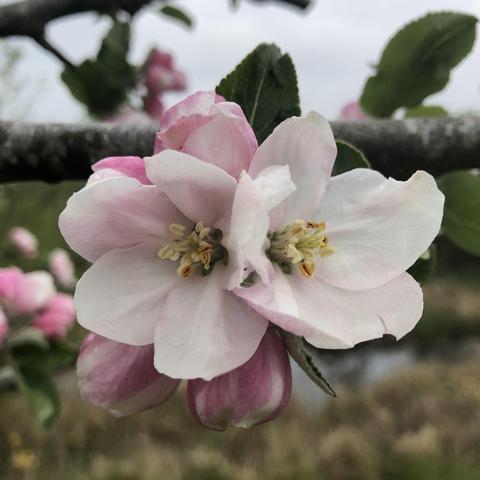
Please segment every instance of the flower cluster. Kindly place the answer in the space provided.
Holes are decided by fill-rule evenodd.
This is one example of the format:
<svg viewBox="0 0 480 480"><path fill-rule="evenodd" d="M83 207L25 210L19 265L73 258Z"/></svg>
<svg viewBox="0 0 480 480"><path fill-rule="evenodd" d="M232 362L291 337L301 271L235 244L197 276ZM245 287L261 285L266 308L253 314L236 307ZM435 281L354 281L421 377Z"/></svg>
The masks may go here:
<svg viewBox="0 0 480 480"><path fill-rule="evenodd" d="M152 120L159 121L165 110L163 96L166 92L173 91L182 91L186 89L187 83L185 74L175 66L172 56L168 53L153 48L148 55L144 64L140 69L141 77L139 86L137 87L144 91L142 98L142 105L141 109L136 109L128 105L123 105L118 113L108 120L118 123L127 123L146 122Z"/></svg>
<svg viewBox="0 0 480 480"><path fill-rule="evenodd" d="M51 251L49 262L50 272L39 270L26 273L16 266L0 268L0 344L4 344L8 335L14 335L24 328L35 328L48 338L57 339L66 336L68 330L73 324L76 318L72 294L58 292L55 284L66 289L72 289L76 282L73 265L66 251L59 249ZM13 227L7 235L9 244L15 252L30 260L38 258L38 240L31 232L22 227Z"/></svg>
<svg viewBox="0 0 480 480"><path fill-rule="evenodd" d="M331 178L337 148L328 122L316 113L284 120L260 146L240 107L211 92L197 92L163 114L152 157L111 157L98 162L86 186L71 197L58 223L70 247L93 264L78 283L75 298L79 323L95 334L86 340L77 366L82 392L90 401L123 415L157 405L169 397L182 379L187 380L188 409L207 428L224 429L228 425L249 426L268 421L283 412L291 394L291 371L281 330L303 337L317 348L348 348L363 341L391 334L399 338L411 330L422 315L423 303L421 287L406 271L427 248L440 230L444 198L429 173L418 172L405 182L388 179L373 170L357 169Z"/></svg>

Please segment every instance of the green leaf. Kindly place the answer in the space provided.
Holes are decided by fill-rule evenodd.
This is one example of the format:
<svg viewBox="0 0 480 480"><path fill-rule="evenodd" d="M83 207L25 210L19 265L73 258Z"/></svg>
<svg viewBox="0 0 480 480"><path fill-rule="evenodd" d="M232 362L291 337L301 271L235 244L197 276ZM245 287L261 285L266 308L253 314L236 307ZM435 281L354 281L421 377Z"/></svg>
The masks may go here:
<svg viewBox="0 0 480 480"><path fill-rule="evenodd" d="M185 25L190 28L193 26L193 22L190 16L181 9L174 7L170 5L166 5L160 9L161 13L174 19Z"/></svg>
<svg viewBox="0 0 480 480"><path fill-rule="evenodd" d="M216 92L221 95L227 100L238 103L242 108L260 143L270 134L277 125L287 118L300 115L299 97L296 74L292 60L288 54L282 54L278 47L272 44L261 44L254 50L229 74L224 78L216 88Z"/></svg>
<svg viewBox="0 0 480 480"><path fill-rule="evenodd" d="M60 414L60 401L57 389L50 377L40 370L35 368L24 366L19 366L18 370L19 378L19 384L22 391L28 399L34 410L38 421L45 428L51 427Z"/></svg>
<svg viewBox="0 0 480 480"><path fill-rule="evenodd" d="M336 393L323 376L318 368L315 364L314 358L311 351L303 338L282 330L281 334L289 353L292 357L312 381L321 388L324 392L333 397L336 397Z"/></svg>
<svg viewBox="0 0 480 480"><path fill-rule="evenodd" d="M469 171L457 171L445 174L438 179L438 184L445 196L445 203L442 227L445 234L451 241L459 247L476 256L480 256L480 177Z"/></svg>
<svg viewBox="0 0 480 480"><path fill-rule="evenodd" d="M43 350L48 349L49 343L45 336L39 329L32 327L24 327L8 337L7 342L7 346L11 349L26 346L33 346L39 349Z"/></svg>
<svg viewBox="0 0 480 480"><path fill-rule="evenodd" d="M451 71L472 49L475 39L477 18L466 14L450 12L438 12L429 14L408 24L391 39L385 48L376 69L376 73L367 80L360 101L362 108L371 115L379 117L389 117L400 107L415 107L421 104L426 97L442 90L448 83Z"/></svg>
<svg viewBox="0 0 480 480"><path fill-rule="evenodd" d="M427 105L419 105L419 106L408 109L405 112L405 118L422 118L441 117L445 117L449 115L448 111L441 106Z"/></svg>
<svg viewBox="0 0 480 480"><path fill-rule="evenodd" d="M414 277L416 281L422 284L426 283L434 272L436 264L436 249L435 245L431 245L423 255L408 269L408 273Z"/></svg>
<svg viewBox="0 0 480 480"><path fill-rule="evenodd" d="M135 68L127 62L130 38L130 27L128 22L115 22L103 40L96 59L92 60L86 60L75 68L66 68L60 76L76 99L85 104L90 113L95 116L104 117L114 113L127 98L128 91L135 86Z"/></svg>
<svg viewBox="0 0 480 480"><path fill-rule="evenodd" d="M74 365L78 352L74 349L64 343L56 342L51 342L46 348L31 344L19 345L11 348L10 353L18 365L37 368L43 371L51 373L59 369Z"/></svg>
<svg viewBox="0 0 480 480"><path fill-rule="evenodd" d="M342 140L336 141L337 149L337 155L332 172L332 177L356 168L370 168L370 164L362 152L357 148L351 144Z"/></svg>

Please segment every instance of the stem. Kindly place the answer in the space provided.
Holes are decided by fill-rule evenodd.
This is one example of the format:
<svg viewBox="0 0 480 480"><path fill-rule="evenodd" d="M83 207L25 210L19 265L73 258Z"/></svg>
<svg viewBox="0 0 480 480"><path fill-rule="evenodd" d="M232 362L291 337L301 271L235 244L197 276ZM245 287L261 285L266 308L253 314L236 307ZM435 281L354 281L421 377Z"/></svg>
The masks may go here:
<svg viewBox="0 0 480 480"><path fill-rule="evenodd" d="M40 46L51 53L61 61L67 68L74 69L75 65L70 62L63 54L46 40L43 34L41 35L36 35L32 37Z"/></svg>

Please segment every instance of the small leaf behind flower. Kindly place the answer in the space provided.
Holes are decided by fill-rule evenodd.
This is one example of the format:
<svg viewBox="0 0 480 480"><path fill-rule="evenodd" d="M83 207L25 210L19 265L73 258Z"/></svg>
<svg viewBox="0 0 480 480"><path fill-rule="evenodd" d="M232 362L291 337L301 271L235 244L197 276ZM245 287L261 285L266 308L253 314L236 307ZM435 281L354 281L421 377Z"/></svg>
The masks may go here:
<svg viewBox="0 0 480 480"><path fill-rule="evenodd" d="M185 25L190 28L193 26L193 22L190 16L183 10L177 7L174 7L170 5L166 5L160 9L161 13Z"/></svg>
<svg viewBox="0 0 480 480"><path fill-rule="evenodd" d="M233 71L224 78L216 88L216 92L227 100L238 103L242 108L260 143L271 133L276 126L289 117L300 115L299 96L295 68L289 54L282 54L278 47L272 44L261 44L246 57Z"/></svg>
<svg viewBox="0 0 480 480"><path fill-rule="evenodd" d="M452 172L442 175L438 180L438 184L445 196L445 205L442 226L445 235L455 244L459 247L476 256L480 256L480 176L466 170Z"/></svg>
<svg viewBox="0 0 480 480"><path fill-rule="evenodd" d="M321 373L319 369L316 365L312 354L309 350L308 346L303 338L282 330L281 334L287 348L291 356L304 371L310 379L324 391L324 392L333 397L337 396L335 392Z"/></svg>
<svg viewBox="0 0 480 480"><path fill-rule="evenodd" d="M416 107L428 96L442 90L448 83L451 70L463 60L471 51L475 41L477 17L455 12L433 12L406 25L389 41L383 52L375 73L366 82L360 101L362 108L371 115L379 117L390 117L399 107Z"/></svg>
<svg viewBox="0 0 480 480"><path fill-rule="evenodd" d="M364 155L358 148L351 144L342 140L336 141L337 149L337 155L332 172L332 177L356 168L370 168L370 165L367 159Z"/></svg>
<svg viewBox="0 0 480 480"><path fill-rule="evenodd" d="M433 273L435 269L436 263L436 249L435 245L431 245L423 255L408 269L408 273L413 276L418 283L423 284L427 282Z"/></svg>
<svg viewBox="0 0 480 480"><path fill-rule="evenodd" d="M60 401L57 389L54 383L50 377L39 369L25 366L20 366L17 371L19 384L21 390L28 399L34 410L40 424L45 428L50 428L58 417L60 410Z"/></svg>

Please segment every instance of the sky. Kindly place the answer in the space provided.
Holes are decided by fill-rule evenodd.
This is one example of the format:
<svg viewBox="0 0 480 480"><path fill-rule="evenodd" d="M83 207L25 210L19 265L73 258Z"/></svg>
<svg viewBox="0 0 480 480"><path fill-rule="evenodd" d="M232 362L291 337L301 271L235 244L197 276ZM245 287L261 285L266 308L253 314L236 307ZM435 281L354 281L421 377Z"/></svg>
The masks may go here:
<svg viewBox="0 0 480 480"><path fill-rule="evenodd" d="M358 97L365 81L377 60L386 41L407 22L430 11L453 10L480 15L480 0L315 0L313 7L306 12L275 2L260 4L242 0L238 9L232 9L229 0L181 0L174 3L189 12L195 20L195 29L191 31L159 14L151 8L139 13L134 19L131 55L132 62L141 64L150 48L155 47L171 52L179 65L187 74L189 81L188 93L203 89L214 89L220 79L226 74L247 54L261 42L273 42L291 55L297 69L301 101L303 111L316 110L332 120L336 117L343 104ZM62 67L58 60L27 39L13 39L8 42L21 46L24 53L20 71L35 91L35 97L26 120L36 121L78 122L86 119L85 110L71 96L59 79ZM57 20L49 25L46 37L74 63L96 54L100 40L109 27L109 20L92 14L83 14ZM474 52L456 69L446 91L429 99L429 103L440 103L454 113L480 108L480 48L477 42ZM167 95L167 104L171 105L186 94Z"/></svg>

